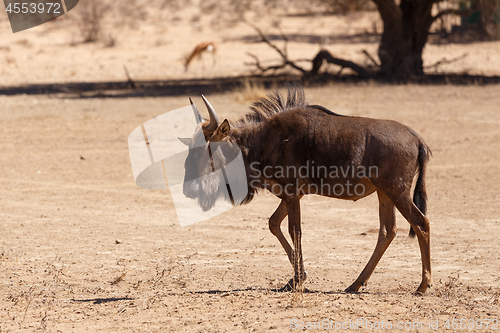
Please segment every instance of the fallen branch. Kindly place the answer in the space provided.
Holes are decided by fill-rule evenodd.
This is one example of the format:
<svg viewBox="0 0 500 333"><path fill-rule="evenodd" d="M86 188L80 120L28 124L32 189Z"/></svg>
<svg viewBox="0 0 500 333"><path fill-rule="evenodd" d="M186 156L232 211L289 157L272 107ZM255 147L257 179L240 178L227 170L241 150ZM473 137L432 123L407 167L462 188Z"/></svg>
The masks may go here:
<svg viewBox="0 0 500 333"><path fill-rule="evenodd" d="M316 56L313 60L313 67L309 74L316 75L324 62L331 63L342 67L339 73L341 72L343 68L349 68L358 73L360 77L365 78L369 78L370 76L369 72L361 66L351 61L346 60L334 57L326 50L321 50Z"/></svg>
<svg viewBox="0 0 500 333"><path fill-rule="evenodd" d="M313 60L302 59L293 61L289 60L287 51L288 39L281 29L279 29L281 36L285 43L283 49L281 49L270 41L268 37L256 26L245 20L243 21L254 29L260 37L262 42L266 43L276 51L281 57L281 61L279 64L270 66L264 66L256 55L250 53L246 53L255 60L253 63L246 63L246 65L253 65L262 73L272 70L275 71L289 66L301 72L306 75L317 75L321 66L322 66L325 61L342 67L337 74L338 76L344 68L349 68L356 72L360 77L365 78L371 77L370 76L369 72L361 66L351 61L346 60L333 57L328 51L324 50L320 51ZM313 62L313 66L311 71L308 71L295 63L301 61ZM371 60L379 67L379 66L371 56L365 51L364 51Z"/></svg>

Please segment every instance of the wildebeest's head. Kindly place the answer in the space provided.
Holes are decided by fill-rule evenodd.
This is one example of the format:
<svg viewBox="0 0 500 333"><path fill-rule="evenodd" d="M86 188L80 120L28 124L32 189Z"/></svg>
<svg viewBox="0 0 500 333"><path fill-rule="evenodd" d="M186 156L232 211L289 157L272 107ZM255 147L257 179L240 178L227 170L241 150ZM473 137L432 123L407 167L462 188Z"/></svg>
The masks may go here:
<svg viewBox="0 0 500 333"><path fill-rule="evenodd" d="M183 186L183 192L185 196L193 199L197 199L199 204L204 211L208 211L214 206L217 199L222 198L230 200L226 186L225 174L223 167L235 157L236 150L234 146L223 141L228 136L230 129L229 121L225 120L220 124L217 116L213 108L206 98L202 94L202 98L208 110L210 118L209 121L204 121L191 99L190 99L198 126L192 138L179 138L182 143L186 144L189 148L189 153L185 163L185 176Z"/></svg>

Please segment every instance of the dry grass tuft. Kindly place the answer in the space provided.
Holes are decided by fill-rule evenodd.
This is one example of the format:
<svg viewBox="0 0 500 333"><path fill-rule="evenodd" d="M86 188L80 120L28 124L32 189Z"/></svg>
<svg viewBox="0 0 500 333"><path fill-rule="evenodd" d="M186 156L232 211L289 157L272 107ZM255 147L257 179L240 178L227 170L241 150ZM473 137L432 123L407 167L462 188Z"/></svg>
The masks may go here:
<svg viewBox="0 0 500 333"><path fill-rule="evenodd" d="M304 291L305 289L302 283L301 286L301 287L297 289L295 289L291 292L291 296L289 306L292 307L302 304L304 300Z"/></svg>
<svg viewBox="0 0 500 333"><path fill-rule="evenodd" d="M303 277L299 276L298 286L300 286L297 288L292 290L291 295L290 303L289 306L292 307L303 303L304 299L303 295L305 290L304 283L305 281L301 278ZM302 254L297 255L299 256L295 255L293 256L294 262L297 264L301 261L302 257L301 259Z"/></svg>
<svg viewBox="0 0 500 333"><path fill-rule="evenodd" d="M436 295L443 298L447 299L458 298L463 296L463 283L459 279L459 274L456 276L449 276L447 281L444 282L440 279L438 284L436 290Z"/></svg>
<svg viewBox="0 0 500 333"><path fill-rule="evenodd" d="M354 12L374 10L376 8L370 0L316 0L316 3L325 6L327 10L333 13L346 15L345 14Z"/></svg>
<svg viewBox="0 0 500 333"><path fill-rule="evenodd" d="M87 0L79 3L76 10L76 15L75 22L79 29L82 39L82 43L90 43L97 42L101 34L103 20L106 14L110 9L109 5L98 0Z"/></svg>
<svg viewBox="0 0 500 333"><path fill-rule="evenodd" d="M104 41L104 46L110 48L115 47L116 45L116 37L111 34L108 34L107 38Z"/></svg>
<svg viewBox="0 0 500 333"><path fill-rule="evenodd" d="M264 87L261 83L245 79L242 84L241 88L235 91L235 98L237 102L241 103L246 104L257 101L266 97L266 91Z"/></svg>

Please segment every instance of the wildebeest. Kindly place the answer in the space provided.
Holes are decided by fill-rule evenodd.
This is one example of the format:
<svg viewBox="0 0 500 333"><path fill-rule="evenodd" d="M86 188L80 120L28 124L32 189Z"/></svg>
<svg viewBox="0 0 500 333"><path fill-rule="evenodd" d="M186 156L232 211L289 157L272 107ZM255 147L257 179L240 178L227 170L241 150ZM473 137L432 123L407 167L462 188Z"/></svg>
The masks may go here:
<svg viewBox="0 0 500 333"><path fill-rule="evenodd" d="M369 278L383 254L396 235L395 207L411 225L410 236L417 235L422 261L422 281L416 292L422 295L431 284L430 235L429 222L426 216L425 172L430 150L419 134L410 128L396 121L339 115L321 106L306 104L302 87L290 86L287 90L287 99L277 92L253 104L251 113L236 122L224 121L220 123L215 111L208 101L202 96L210 115L210 121L204 121L194 105L196 116L200 125L193 138L180 140L191 147L185 165L191 176L184 184L184 193L187 197L196 198L204 210L210 209L222 194L227 182L221 176L213 175L197 181L195 177L208 176L214 169L215 151L220 165L232 152L209 147L223 143L229 143L240 149L244 161L248 193L241 203L249 203L259 189L267 189L282 200L269 220L270 231L277 237L286 252L294 270L294 276L281 290L299 289L307 277L303 264L301 245L301 226L300 199L308 193L355 201L376 192L379 200L380 229L375 250L361 274L345 291L356 292ZM287 215L293 247L288 242L280 229L281 223ZM415 177L416 183L412 199L411 189Z"/></svg>

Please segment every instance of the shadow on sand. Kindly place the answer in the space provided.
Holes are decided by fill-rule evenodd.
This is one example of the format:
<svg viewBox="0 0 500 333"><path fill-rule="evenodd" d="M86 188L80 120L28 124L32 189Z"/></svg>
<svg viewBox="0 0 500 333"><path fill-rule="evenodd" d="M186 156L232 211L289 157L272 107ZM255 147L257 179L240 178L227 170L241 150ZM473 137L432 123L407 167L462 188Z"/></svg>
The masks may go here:
<svg viewBox="0 0 500 333"><path fill-rule="evenodd" d="M222 290L215 289L209 290L189 291L177 293L175 292L166 293L169 295L178 295L191 294L195 295L197 294L201 295L205 294L210 295L217 295L221 297L224 297L243 292L249 292L253 291L264 294L268 294L271 293L276 294L280 294L293 293L290 291L280 291L280 289L276 288L250 287L245 288ZM409 293L402 292L379 292L361 291L352 293L341 290L331 290L327 291L319 290L315 290L306 288L301 292L304 294L313 294L336 295L402 295L406 295Z"/></svg>
<svg viewBox="0 0 500 333"><path fill-rule="evenodd" d="M78 302L89 303L98 304L114 302L118 301L129 300L134 300L133 298L125 297L119 297L115 298L104 298L84 299L70 299L74 302Z"/></svg>
<svg viewBox="0 0 500 333"><path fill-rule="evenodd" d="M262 76L258 75L182 80L135 81L99 82L85 82L25 85L10 87L0 87L0 95L55 95L61 98L77 99L94 98L115 98L179 96L193 94L204 94L219 93L237 90L244 86L245 82L259 83L267 89L278 87L290 82L299 82L306 87L315 87L333 83L356 83L370 81L384 84L391 83L382 77L376 76L366 80L354 75L337 75L326 73L314 76L286 75ZM483 85L500 83L500 76L484 76L461 74L444 74L440 75L428 75L411 80L407 83L424 84Z"/></svg>

